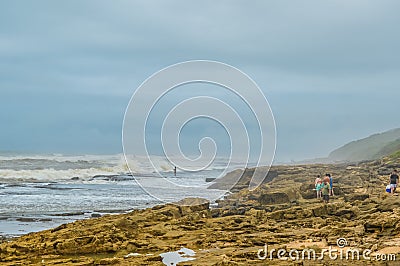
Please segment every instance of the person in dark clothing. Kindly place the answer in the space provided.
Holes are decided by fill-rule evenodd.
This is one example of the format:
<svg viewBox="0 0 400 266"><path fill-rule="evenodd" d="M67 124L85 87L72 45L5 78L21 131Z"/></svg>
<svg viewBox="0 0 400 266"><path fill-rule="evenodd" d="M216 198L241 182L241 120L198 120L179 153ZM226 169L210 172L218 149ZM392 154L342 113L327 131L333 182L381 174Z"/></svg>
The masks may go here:
<svg viewBox="0 0 400 266"><path fill-rule="evenodd" d="M391 174L389 179L391 191L391 194L393 194L396 190L399 180L399 176L398 175L397 170L393 170L392 174Z"/></svg>
<svg viewBox="0 0 400 266"><path fill-rule="evenodd" d="M328 176L325 176L323 185L322 186L322 193L323 201L326 203L330 202L329 201L330 190L330 186L329 181L330 181Z"/></svg>

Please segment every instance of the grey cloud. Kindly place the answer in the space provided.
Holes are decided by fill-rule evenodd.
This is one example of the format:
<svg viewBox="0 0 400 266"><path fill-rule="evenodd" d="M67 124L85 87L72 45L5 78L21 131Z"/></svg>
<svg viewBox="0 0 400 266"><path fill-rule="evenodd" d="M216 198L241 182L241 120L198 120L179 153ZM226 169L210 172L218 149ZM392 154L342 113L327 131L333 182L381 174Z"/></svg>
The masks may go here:
<svg viewBox="0 0 400 266"><path fill-rule="evenodd" d="M0 100L1 108L0 123L8 125L1 135L7 149L33 148L40 149L48 136L62 139L70 134L84 151L101 151L96 142L104 144L104 151L120 149L120 133L117 124L122 122L123 111L132 93L149 75L170 64L192 59L209 59L223 61L242 69L256 81L267 95L277 119L279 140L278 157L285 159L327 154L329 150L349 140L399 126L395 107L399 98L400 40L397 27L400 23L398 13L400 2L392 0L376 1L365 0L309 1L162 1L4 1L0 3ZM49 129L41 125L61 116L80 125L66 134L65 127ZM28 134L33 128L43 139L40 145L30 143ZM55 140L47 145L47 149L66 149L69 145ZM89 121L83 114L92 110L93 120ZM28 102L33 93L38 101L35 105ZM86 139L90 131L96 136L96 141ZM65 115L67 109L62 103L71 104L71 110ZM25 117L30 117L33 122L20 122ZM26 141L18 145L15 136ZM317 139L322 133L326 138Z"/></svg>

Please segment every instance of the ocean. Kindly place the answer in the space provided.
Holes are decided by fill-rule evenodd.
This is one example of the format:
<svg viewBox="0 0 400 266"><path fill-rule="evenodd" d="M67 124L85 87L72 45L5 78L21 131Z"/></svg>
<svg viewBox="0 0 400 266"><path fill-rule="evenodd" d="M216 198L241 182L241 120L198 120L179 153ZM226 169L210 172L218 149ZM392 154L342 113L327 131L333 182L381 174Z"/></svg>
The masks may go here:
<svg viewBox="0 0 400 266"><path fill-rule="evenodd" d="M153 157L154 165L148 166L144 157L135 157L130 159L129 169L122 154L110 155L87 155L71 156L59 154L44 155L2 154L0 158L0 236L7 237L17 236L31 232L52 228L64 223L106 214L125 213L134 209L150 207L162 203L161 198L170 202L177 201L187 197L201 197L213 200L224 195L225 191L206 189L210 183L206 182L206 178L216 178L235 168L240 164L231 163L230 169L226 169L226 159L217 159L208 167L200 171L183 171L178 169L175 177L173 170L173 166L164 158L160 156ZM158 182L165 179L179 185L166 188L163 182ZM145 182L147 192L142 188Z"/></svg>

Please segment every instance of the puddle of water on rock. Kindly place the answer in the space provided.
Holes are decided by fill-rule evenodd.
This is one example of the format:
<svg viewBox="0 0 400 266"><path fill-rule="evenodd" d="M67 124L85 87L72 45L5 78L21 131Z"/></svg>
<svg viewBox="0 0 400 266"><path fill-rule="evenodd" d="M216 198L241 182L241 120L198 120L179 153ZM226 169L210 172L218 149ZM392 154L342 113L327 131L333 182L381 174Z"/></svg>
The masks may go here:
<svg viewBox="0 0 400 266"><path fill-rule="evenodd" d="M159 255L163 258L162 261L165 265L170 266L176 266L178 263L188 261L195 260L194 255L195 257L195 253L192 249L184 248L183 247L179 250L174 252L166 252Z"/></svg>

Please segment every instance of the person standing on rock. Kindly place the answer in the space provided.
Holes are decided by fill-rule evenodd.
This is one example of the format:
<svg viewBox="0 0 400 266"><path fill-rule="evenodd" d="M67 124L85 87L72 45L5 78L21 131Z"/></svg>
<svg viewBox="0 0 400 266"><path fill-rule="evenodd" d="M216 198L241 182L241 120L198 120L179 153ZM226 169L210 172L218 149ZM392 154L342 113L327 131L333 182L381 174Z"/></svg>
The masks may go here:
<svg viewBox="0 0 400 266"><path fill-rule="evenodd" d="M390 176L389 180L390 184L391 194L393 194L396 190L399 180L399 176L398 175L397 170L393 170L392 174Z"/></svg>
<svg viewBox="0 0 400 266"><path fill-rule="evenodd" d="M328 203L329 202L330 188L331 190L330 185L330 183L329 185L330 180L328 176L325 176L323 185L322 186L322 196L325 203Z"/></svg>
<svg viewBox="0 0 400 266"><path fill-rule="evenodd" d="M319 181L322 181L321 176L322 175L317 175L317 176L315 180L315 187Z"/></svg>
<svg viewBox="0 0 400 266"><path fill-rule="evenodd" d="M320 198L320 190L317 189L318 184L320 183L322 186L322 180L320 175L317 175L316 179L315 180L315 188L317 196L317 199Z"/></svg>
<svg viewBox="0 0 400 266"><path fill-rule="evenodd" d="M329 194L330 196L334 196L333 187L333 179L331 175L332 174L327 173L326 176L327 177L329 178L330 189Z"/></svg>
<svg viewBox="0 0 400 266"><path fill-rule="evenodd" d="M321 194L323 186L322 181L320 178L317 182L316 187L317 199L322 198L322 194Z"/></svg>

